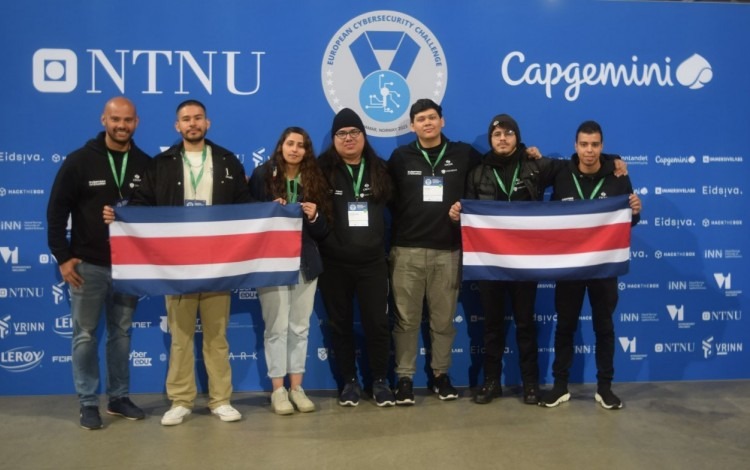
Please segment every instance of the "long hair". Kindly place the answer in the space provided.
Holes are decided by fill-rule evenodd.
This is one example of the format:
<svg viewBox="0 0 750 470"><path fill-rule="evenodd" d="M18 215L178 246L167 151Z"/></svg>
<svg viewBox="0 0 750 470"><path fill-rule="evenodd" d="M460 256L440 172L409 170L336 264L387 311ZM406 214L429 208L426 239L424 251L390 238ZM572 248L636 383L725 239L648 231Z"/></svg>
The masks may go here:
<svg viewBox="0 0 750 470"><path fill-rule="evenodd" d="M293 126L285 129L282 133L269 160L270 167L265 176L266 191L274 198L287 198L286 185L286 173L287 165L283 156L283 145L290 134L294 133L302 135L305 152L300 165L300 183L303 189L303 201L316 203L321 213L331 220L331 205L328 196L328 187L327 180L318 166L313 147L312 141L308 133L302 128Z"/></svg>
<svg viewBox="0 0 750 470"><path fill-rule="evenodd" d="M370 182L372 190L372 197L375 202L390 201L393 189L392 181L385 165L370 144L368 140L365 140L362 155L370 174ZM320 162L325 171L327 179L333 187L336 169L339 164L344 164L344 161L335 149L335 144L332 142L325 152L321 155Z"/></svg>

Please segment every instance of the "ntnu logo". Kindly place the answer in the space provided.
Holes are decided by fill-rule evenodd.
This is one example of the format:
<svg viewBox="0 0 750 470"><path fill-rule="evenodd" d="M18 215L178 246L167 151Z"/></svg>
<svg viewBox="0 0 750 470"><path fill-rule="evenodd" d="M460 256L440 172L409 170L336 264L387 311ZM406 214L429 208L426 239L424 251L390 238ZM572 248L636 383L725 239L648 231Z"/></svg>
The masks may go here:
<svg viewBox="0 0 750 470"><path fill-rule="evenodd" d="M680 321L684 321L684 305L680 305L678 308L676 305L667 305L666 307L670 316L673 320Z"/></svg>
<svg viewBox="0 0 750 470"><path fill-rule="evenodd" d="M501 66L503 80L510 86L529 85L541 85L545 87L545 93L548 98L552 98L552 88L562 82L567 84L564 94L567 101L574 101L578 99L583 85L594 86L649 86L654 82L661 87L673 87L671 57L664 57L664 63L639 64L637 56L633 55L630 64L600 63L591 63L583 64L576 62L565 65L557 63L530 63L524 70L523 65L527 59L521 51L513 51L506 55ZM710 63L700 55L694 54L677 67L675 75L678 83L690 89L699 89L711 81L713 74Z"/></svg>
<svg viewBox="0 0 750 470"><path fill-rule="evenodd" d="M90 67L83 76L91 76L91 81L86 93L103 93L97 85L97 72L101 78L103 72L122 94L126 94L126 70L128 77L132 77L138 69L133 68L137 62L146 64L147 89L141 91L142 94L162 94L164 91L157 86L166 82L156 80L174 65L178 65L178 72L171 74L171 78L178 78L178 84L173 94L191 94L188 83L196 79L208 94L213 94L214 88L213 72L214 58L219 53L225 66L226 80L226 90L233 95L251 95L257 93L260 88L261 70L261 57L265 52L250 52L250 56L255 56L255 64L251 64L250 71L255 71L255 88L240 90L237 85L237 77L247 75L247 64L239 64L242 53L238 51L202 51L203 59L203 68L190 51L148 50L115 50L111 61L102 49L87 49ZM71 93L78 87L78 55L70 49L41 48L34 53L32 61L33 86L41 93Z"/></svg>

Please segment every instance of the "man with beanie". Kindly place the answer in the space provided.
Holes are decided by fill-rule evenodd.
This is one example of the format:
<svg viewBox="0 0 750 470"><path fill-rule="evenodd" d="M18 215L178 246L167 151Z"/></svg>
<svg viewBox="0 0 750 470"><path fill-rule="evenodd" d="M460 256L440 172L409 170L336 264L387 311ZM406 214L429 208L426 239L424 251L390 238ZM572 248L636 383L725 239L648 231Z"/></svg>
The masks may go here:
<svg viewBox="0 0 750 470"><path fill-rule="evenodd" d="M509 298L516 326L516 338L520 356L520 366L523 383L523 401L527 404L537 404L539 375L537 336L534 312L537 285L537 281L511 281L479 280L478 284L482 308L485 320L483 340L484 346L484 383L473 398L476 403L485 404L502 395L501 380L506 331L505 324L506 298ZM564 160L528 159L526 146L522 143L520 130L515 120L507 114L500 114L491 119L488 131L490 150L483 157L482 163L471 171L467 180L465 198L470 199L501 201L538 201L543 199L544 189L551 184L555 168L565 164ZM458 223L461 204L457 201L449 211L450 218Z"/></svg>
<svg viewBox="0 0 750 470"><path fill-rule="evenodd" d="M465 181L468 172L481 161L479 153L466 143L449 141L441 132L445 124L441 106L429 99L419 99L410 108L411 128L418 138L413 142L397 148L390 157L388 167L395 186L395 196L393 206L393 235L390 256L391 281L396 309L396 321L393 334L395 344L397 384L396 405L411 405L415 403L413 388L419 334L425 298L427 302L430 328L432 377L427 380L441 400L452 400L458 398L458 392L452 385L448 374L451 363L451 351L455 334L454 321L460 283L460 228L448 216L449 207L464 195Z"/></svg>
<svg viewBox="0 0 750 470"><path fill-rule="evenodd" d="M100 384L97 331L103 309L106 316L107 343L106 348L108 406L107 413L131 420L143 419L146 414L129 399L129 361L132 317L138 300L136 296L127 295L112 291L111 264L108 227L102 219L102 208L106 205L126 205L133 192L141 183L150 158L136 146L132 138L138 124L136 108L128 98L116 97L106 103L100 120L105 129L84 146L69 155L60 168L53 184L47 210L48 244L57 261L63 279L70 286L73 329L72 348L72 367L76 391L80 402L80 427L91 430L100 429L103 425L99 412L99 399L97 395ZM69 242L66 227L70 216L72 222Z"/></svg>
<svg viewBox="0 0 750 470"><path fill-rule="evenodd" d="M366 130L359 116L352 109L344 108L334 117L331 131L332 145L319 157L319 163L330 185L333 214L332 229L319 245L325 268L318 281L328 316L334 360L342 384L339 402L340 406L357 406L362 393L356 369L356 349L354 329L354 299L356 295L363 329L372 384L372 395L378 407L394 406L395 399L387 381L387 373L390 350L390 334L388 314L388 271L385 249L385 212L392 195L392 185L385 162L379 158L367 140Z"/></svg>

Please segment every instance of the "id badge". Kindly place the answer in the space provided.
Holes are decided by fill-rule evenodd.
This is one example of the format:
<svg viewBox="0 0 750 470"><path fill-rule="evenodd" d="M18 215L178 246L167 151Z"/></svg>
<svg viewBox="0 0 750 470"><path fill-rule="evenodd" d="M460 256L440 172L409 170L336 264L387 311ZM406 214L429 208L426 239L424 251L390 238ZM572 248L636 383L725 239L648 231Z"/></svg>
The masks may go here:
<svg viewBox="0 0 750 470"><path fill-rule="evenodd" d="M352 202L348 203L348 219L350 227L366 227L369 225L368 210L368 203L364 201L362 202Z"/></svg>
<svg viewBox="0 0 750 470"><path fill-rule="evenodd" d="M128 205L128 199L118 199L115 203L115 207L124 207Z"/></svg>
<svg viewBox="0 0 750 470"><path fill-rule="evenodd" d="M185 206L188 207L205 206L207 205L205 200L190 199L186 199L185 202Z"/></svg>
<svg viewBox="0 0 750 470"><path fill-rule="evenodd" d="M423 178L423 202L443 202L443 188L444 178L439 176L427 176Z"/></svg>

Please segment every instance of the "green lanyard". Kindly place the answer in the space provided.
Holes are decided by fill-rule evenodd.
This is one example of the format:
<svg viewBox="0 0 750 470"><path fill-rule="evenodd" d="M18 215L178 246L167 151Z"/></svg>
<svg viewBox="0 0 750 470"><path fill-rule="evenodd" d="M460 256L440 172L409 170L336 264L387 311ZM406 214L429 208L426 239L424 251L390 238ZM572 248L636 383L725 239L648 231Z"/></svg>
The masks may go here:
<svg viewBox="0 0 750 470"><path fill-rule="evenodd" d="M365 162L365 158L362 156L359 168L358 175L355 182L353 170L351 166L347 164L345 165L352 178L353 183L353 187L355 198L355 200L358 200L360 196L360 190L363 177Z"/></svg>
<svg viewBox="0 0 750 470"><path fill-rule="evenodd" d="M298 199L298 190L300 182L300 173L295 178L291 179L286 179L287 203L296 203Z"/></svg>
<svg viewBox="0 0 750 470"><path fill-rule="evenodd" d="M447 142L445 143L438 156L434 164L431 163L427 152L421 148L421 147L417 141L417 147L422 153L424 157L427 162L431 167L433 171L433 177L434 175L435 169L443 157L446 151L447 147Z"/></svg>
<svg viewBox="0 0 750 470"><path fill-rule="evenodd" d="M602 177L596 185L588 199L594 199L595 195L597 195L604 181L604 177ZM572 176L576 186L579 195L581 199L586 199L583 194L582 190L578 181L578 179L574 173Z"/></svg>
<svg viewBox="0 0 750 470"><path fill-rule="evenodd" d="M493 167L493 172L499 185L502 190L508 197L508 201L512 200L511 199L511 194L505 186L498 174L496 170ZM520 167L520 163L518 163L514 172L510 187L511 190L515 187Z"/></svg>
<svg viewBox="0 0 750 470"><path fill-rule="evenodd" d="M207 147L205 144L202 151L201 170L196 178L193 172L189 161L186 157L183 149L182 157L184 162L188 167L191 179L191 184L193 191L194 197L197 193L197 188L202 178L204 171L205 166L204 164L206 159L207 151Z"/></svg>
<svg viewBox="0 0 750 470"><path fill-rule="evenodd" d="M123 159L119 179L117 174L113 156L108 150L107 152L111 169L118 191L120 198L122 198L121 188L125 178L127 164L128 160L128 156L129 152L124 152Z"/></svg>

